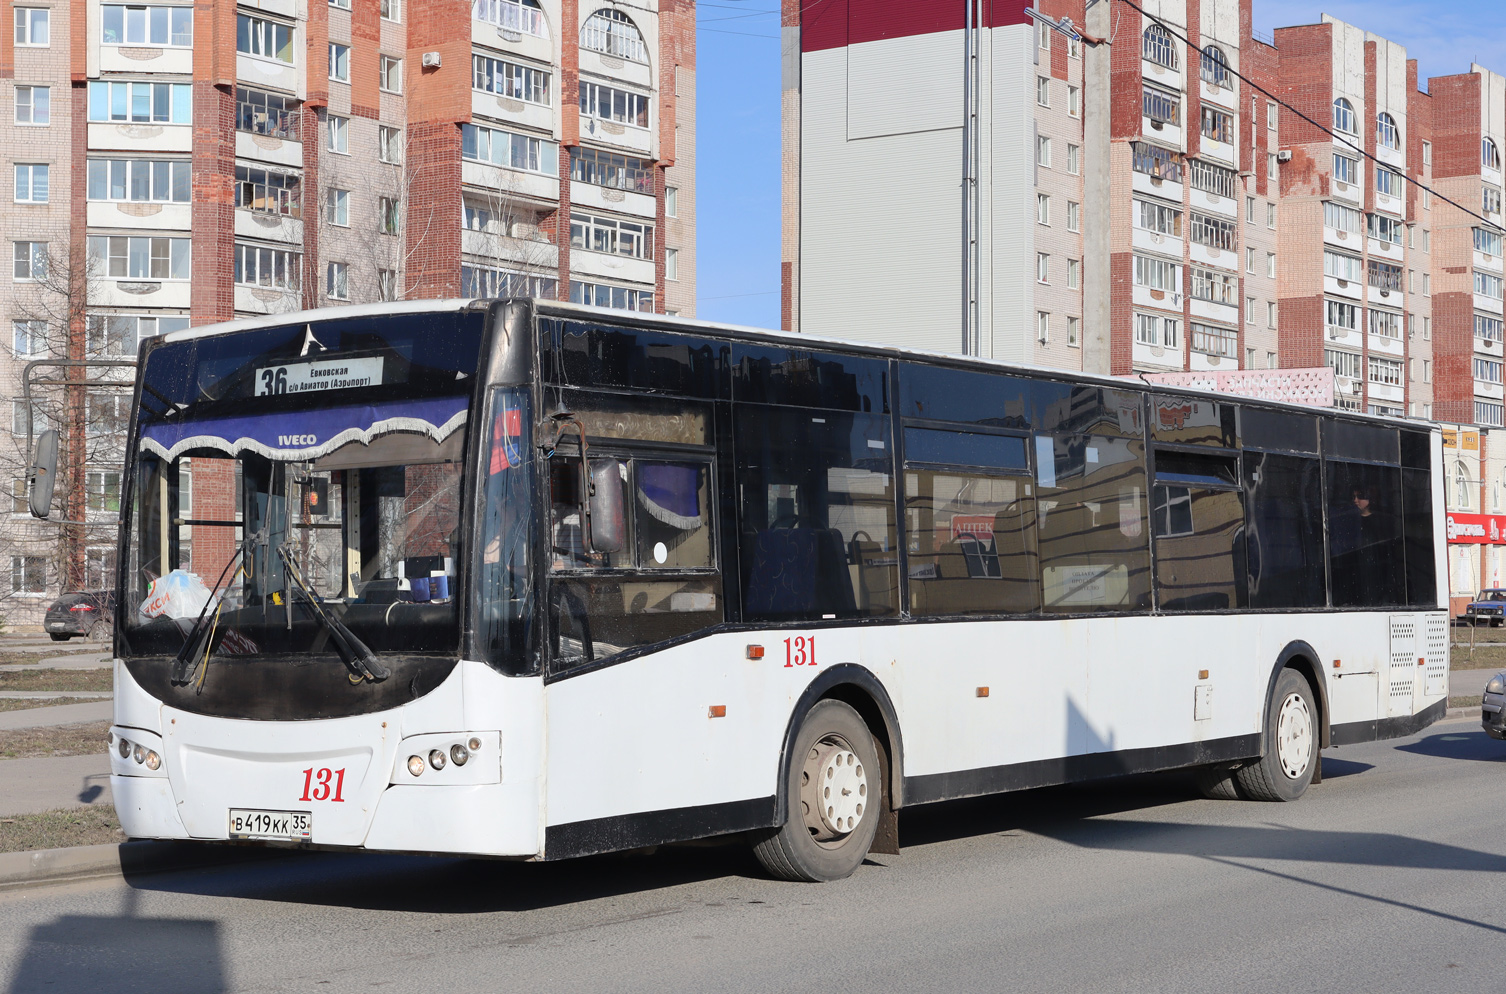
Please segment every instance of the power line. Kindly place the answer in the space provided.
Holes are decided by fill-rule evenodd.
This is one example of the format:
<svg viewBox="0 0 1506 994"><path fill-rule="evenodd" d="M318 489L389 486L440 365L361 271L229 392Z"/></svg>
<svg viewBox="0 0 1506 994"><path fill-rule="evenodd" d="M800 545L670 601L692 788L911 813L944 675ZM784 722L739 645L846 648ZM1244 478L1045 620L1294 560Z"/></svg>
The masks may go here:
<svg viewBox="0 0 1506 994"><path fill-rule="evenodd" d="M1225 61L1224 69L1253 89L1335 140L1351 148L1360 155L1380 166L1388 166L1384 162L1358 145L1349 138L1316 121L1231 67ZM1428 192L1433 196L1498 231L1506 231L1502 226L1439 192L1422 182L1406 177L1406 181ZM1185 36L1131 0L1119 0L1181 41L1200 59L1203 52Z"/></svg>

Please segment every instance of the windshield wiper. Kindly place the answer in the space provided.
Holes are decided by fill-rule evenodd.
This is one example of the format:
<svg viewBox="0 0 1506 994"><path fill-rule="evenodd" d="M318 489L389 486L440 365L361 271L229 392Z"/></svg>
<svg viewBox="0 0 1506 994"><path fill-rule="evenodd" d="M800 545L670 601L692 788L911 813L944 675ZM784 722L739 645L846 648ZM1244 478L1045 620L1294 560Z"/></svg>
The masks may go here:
<svg viewBox="0 0 1506 994"><path fill-rule="evenodd" d="M211 597L185 636L185 642L175 658L170 677L170 683L174 686L181 686L189 683L198 668L194 663L200 657L200 650L204 649L203 665L207 667L208 655L206 640L212 637L213 628L208 622L218 619L224 596L222 586L231 569L244 554L247 547L256 536L247 536L235 549L211 591ZM215 608L211 617L211 607Z"/></svg>
<svg viewBox="0 0 1506 994"><path fill-rule="evenodd" d="M352 671L351 682L380 682L390 677L390 670L381 664L370 649L362 642L338 619L329 614L324 608L322 601L309 589L285 545L280 545L276 551L287 573L294 581L294 588L304 596L316 618L323 624L330 634L330 640L347 666Z"/></svg>

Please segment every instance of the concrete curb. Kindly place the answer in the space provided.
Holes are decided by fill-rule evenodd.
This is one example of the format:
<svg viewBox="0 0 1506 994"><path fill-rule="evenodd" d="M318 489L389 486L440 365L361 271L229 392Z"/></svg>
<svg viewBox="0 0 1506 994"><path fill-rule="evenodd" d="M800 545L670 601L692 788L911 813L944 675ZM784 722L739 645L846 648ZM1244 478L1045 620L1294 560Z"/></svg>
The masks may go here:
<svg viewBox="0 0 1506 994"><path fill-rule="evenodd" d="M55 883L110 877L130 877L286 855L283 851L210 843L144 840L121 843L0 854L0 892Z"/></svg>

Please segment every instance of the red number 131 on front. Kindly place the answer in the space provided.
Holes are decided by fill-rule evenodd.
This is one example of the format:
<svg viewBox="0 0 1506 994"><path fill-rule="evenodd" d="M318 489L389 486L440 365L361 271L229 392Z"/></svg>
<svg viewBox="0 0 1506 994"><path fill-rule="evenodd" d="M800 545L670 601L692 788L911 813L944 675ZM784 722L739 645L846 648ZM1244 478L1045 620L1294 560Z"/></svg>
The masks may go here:
<svg viewBox="0 0 1506 994"><path fill-rule="evenodd" d="M814 636L786 638L784 642L786 649L786 668L795 666L816 665Z"/></svg>

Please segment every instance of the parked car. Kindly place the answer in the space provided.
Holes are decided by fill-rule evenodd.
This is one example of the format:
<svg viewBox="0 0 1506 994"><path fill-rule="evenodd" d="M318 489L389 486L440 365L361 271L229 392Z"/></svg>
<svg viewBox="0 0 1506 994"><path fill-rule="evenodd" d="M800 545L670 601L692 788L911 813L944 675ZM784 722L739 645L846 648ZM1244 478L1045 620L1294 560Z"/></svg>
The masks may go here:
<svg viewBox="0 0 1506 994"><path fill-rule="evenodd" d="M1476 599L1468 604L1464 612L1466 621L1474 626L1486 621L1493 627L1500 627L1506 619L1506 588L1489 588L1481 591Z"/></svg>
<svg viewBox="0 0 1506 994"><path fill-rule="evenodd" d="M45 629L54 641L65 641L77 636L86 636L97 641L105 641L111 632L114 606L114 591L86 591L80 592L64 593L51 604L46 613L44 621Z"/></svg>
<svg viewBox="0 0 1506 994"><path fill-rule="evenodd" d="M1482 727L1492 737L1499 740L1506 740L1506 671L1492 677L1485 686L1482 699Z"/></svg>

